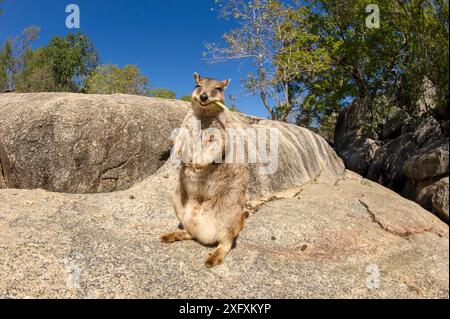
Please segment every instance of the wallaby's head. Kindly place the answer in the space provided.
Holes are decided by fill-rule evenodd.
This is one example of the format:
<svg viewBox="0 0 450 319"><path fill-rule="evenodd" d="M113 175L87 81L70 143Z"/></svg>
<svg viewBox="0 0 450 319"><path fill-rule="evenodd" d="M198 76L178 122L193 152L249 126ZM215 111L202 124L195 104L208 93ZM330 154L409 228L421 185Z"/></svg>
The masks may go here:
<svg viewBox="0 0 450 319"><path fill-rule="evenodd" d="M224 91L230 82L230 80L226 80L222 81L209 78L203 78L198 74L194 72L194 77L196 86L192 94L192 107L194 111L197 115L206 116L212 116L216 115L224 110L218 105L214 102L220 102L224 103L225 101Z"/></svg>

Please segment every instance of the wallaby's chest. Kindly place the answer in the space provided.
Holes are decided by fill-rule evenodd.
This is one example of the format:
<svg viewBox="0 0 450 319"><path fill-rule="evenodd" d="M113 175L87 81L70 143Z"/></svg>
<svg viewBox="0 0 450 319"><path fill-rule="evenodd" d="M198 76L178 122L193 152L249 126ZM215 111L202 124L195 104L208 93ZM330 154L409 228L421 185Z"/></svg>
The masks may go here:
<svg viewBox="0 0 450 319"><path fill-rule="evenodd" d="M182 169L180 178L181 178L182 187L184 188L188 196L194 196L201 195L205 197L214 196L223 185L222 184L226 182L223 178L221 172L223 171L223 167L219 167L226 164L211 164L206 167L202 168L197 168L193 165L185 164Z"/></svg>

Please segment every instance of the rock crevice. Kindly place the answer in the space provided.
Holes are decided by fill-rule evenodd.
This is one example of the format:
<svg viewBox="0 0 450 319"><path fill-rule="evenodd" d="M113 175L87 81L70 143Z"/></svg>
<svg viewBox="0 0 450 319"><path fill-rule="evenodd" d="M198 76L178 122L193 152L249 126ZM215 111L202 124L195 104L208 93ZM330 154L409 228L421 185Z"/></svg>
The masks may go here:
<svg viewBox="0 0 450 319"><path fill-rule="evenodd" d="M430 231L432 230L432 226L430 225L422 228L416 229L410 230L412 231L399 232L394 229L390 229L389 225L385 225L382 221L378 220L376 213L372 210L371 209L368 204L361 199L359 199L359 202L365 207L373 222L377 224L384 230L398 236L402 237L406 237L410 236L414 234L421 233L426 231Z"/></svg>

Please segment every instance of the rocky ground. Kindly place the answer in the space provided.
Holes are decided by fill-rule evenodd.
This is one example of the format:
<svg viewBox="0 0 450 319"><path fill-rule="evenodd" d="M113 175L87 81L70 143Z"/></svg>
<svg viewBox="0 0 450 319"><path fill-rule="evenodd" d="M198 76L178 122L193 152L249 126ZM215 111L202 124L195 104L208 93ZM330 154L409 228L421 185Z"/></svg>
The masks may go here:
<svg viewBox="0 0 450 319"><path fill-rule="evenodd" d="M159 242L160 235L177 227L177 221L170 203L169 195L176 178L176 165L170 161L129 189L110 193L88 194L66 194L37 189L32 190L2 189L0 195L0 297L11 298L229 298L449 298L449 241L448 226L427 210L384 187L343 168L341 161L323 139L306 130L292 126L247 118L248 125L279 126L281 131L280 168L276 177L266 178L255 173L251 188L252 199L248 208L251 213L235 247L222 265L212 269L205 268L203 262L211 250L192 240L169 245Z"/></svg>
<svg viewBox="0 0 450 319"><path fill-rule="evenodd" d="M193 241L165 245L159 241L160 235L176 227L177 221L171 208L168 193L174 168L167 165L154 175L130 190L106 194L82 195L66 195L38 190L0 190L0 272L0 296L10 298L44 297L59 298L348 298L448 298L448 282L449 242L447 225L416 204L379 185L350 172L340 179L323 176L303 186L255 202L259 209L249 217L245 228L224 264L213 269L206 269L202 263L211 249Z"/></svg>

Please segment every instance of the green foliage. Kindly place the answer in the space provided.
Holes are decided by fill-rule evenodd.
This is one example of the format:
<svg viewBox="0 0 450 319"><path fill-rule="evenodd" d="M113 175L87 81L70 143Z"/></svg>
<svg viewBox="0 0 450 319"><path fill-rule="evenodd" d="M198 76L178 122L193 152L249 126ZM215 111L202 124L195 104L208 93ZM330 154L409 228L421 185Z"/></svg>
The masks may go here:
<svg viewBox="0 0 450 319"><path fill-rule="evenodd" d="M17 92L55 92L63 90L58 84L54 76L53 71L50 65L43 65L37 68L33 68L33 72L27 73L22 74L17 86Z"/></svg>
<svg viewBox="0 0 450 319"><path fill-rule="evenodd" d="M153 97L171 99L176 99L176 93L168 89L162 88L155 88L157 89L153 89L149 90L149 95Z"/></svg>
<svg viewBox="0 0 450 319"><path fill-rule="evenodd" d="M380 9L380 28L367 28L366 23L366 8L373 0L354 0L340 3L333 0L294 1L289 4L276 0L243 1L239 0L218 0L223 16L237 20L238 27L224 34L224 45L208 44L206 56L212 62L246 59L252 62L254 69L243 82L250 93L258 94L272 119L286 120L297 115L297 123L318 130L330 131L331 124L340 110L353 102L363 103L368 109L366 121L367 127L376 130L389 114L395 105L413 113L418 101L423 97L426 86L430 82L435 92L432 103L426 107L446 107L448 103L449 45L448 0L413 0L403 1L381 0L376 2Z"/></svg>
<svg viewBox="0 0 450 319"><path fill-rule="evenodd" d="M192 100L192 96L190 95L185 95L181 97L180 100L187 102L191 102Z"/></svg>
<svg viewBox="0 0 450 319"><path fill-rule="evenodd" d="M80 33L76 34L68 34L65 38L55 37L46 45L29 54L25 67L17 88L20 91L28 92L43 91L59 91L80 92L84 87L85 80L98 64L98 56L91 41L87 37ZM37 83L34 79L46 79L45 83Z"/></svg>
<svg viewBox="0 0 450 319"><path fill-rule="evenodd" d="M7 91L9 89L8 80L8 73L10 69L12 56L11 45L10 41L8 39L4 45L4 46L0 52L0 93Z"/></svg>
<svg viewBox="0 0 450 319"><path fill-rule="evenodd" d="M33 51L30 44L37 36L39 29L31 26L25 30L22 36L7 40L0 52L0 91L15 90L19 92L79 92L101 94L121 93L153 96L172 99L176 98L175 92L165 89L150 89L148 78L142 74L138 67L133 65L127 65L122 68L112 64L100 65L98 55L92 42L84 35L80 33L74 34L68 34L65 38L54 36L48 44Z"/></svg>
<svg viewBox="0 0 450 319"><path fill-rule="evenodd" d="M223 36L226 45L222 46L212 43L206 46L208 51L205 55L210 62L219 62L230 60L247 59L254 65L254 72L250 73L244 81L244 86L249 93L256 94L260 96L264 106L272 119L287 121L290 114L300 107L299 101L301 101L306 89L303 78L311 77L327 68L328 55L325 49L316 45L319 36L311 32L308 20L312 13L307 6L290 6L280 1L274 0L257 0L253 1L227 0L217 1L222 10L222 16L238 19L238 28L231 30Z"/></svg>
<svg viewBox="0 0 450 319"><path fill-rule="evenodd" d="M7 76L5 70L2 68L0 68L0 93L1 93L5 92L8 88L7 81ZM0 60L2 59L1 55L0 57ZM0 66L2 62L0 61Z"/></svg>
<svg viewBox="0 0 450 319"><path fill-rule="evenodd" d="M127 65L122 68L112 64L108 64L104 65L100 65L91 73L86 82L86 93L97 94L104 94L121 93L126 94L147 95L149 90L149 82L148 78L141 74L141 72L137 66L131 65Z"/></svg>
<svg viewBox="0 0 450 319"><path fill-rule="evenodd" d="M230 94L228 97L229 103L228 107L230 110L231 111L235 112L239 112L241 111L237 108L236 103L236 97Z"/></svg>
<svg viewBox="0 0 450 319"><path fill-rule="evenodd" d="M416 1L404 4L405 18L410 18L406 20L402 31L406 39L406 50L408 53L403 62L405 72L400 79L402 85L400 88L400 96L403 102L413 105L418 101L425 92L426 86L424 85L428 80L436 90L434 98L434 103L438 106L444 106L448 107L449 77L449 32L448 13L449 11L448 0L426 1ZM413 22L408 20L413 18Z"/></svg>
<svg viewBox="0 0 450 319"><path fill-rule="evenodd" d="M0 68L4 78L6 75L6 89L11 91L16 89L16 84L23 70L32 50L31 48L31 44L37 37L40 30L38 27L32 26L27 28L23 31L21 36L18 36L12 39L7 39L1 51Z"/></svg>
<svg viewBox="0 0 450 319"><path fill-rule="evenodd" d="M376 3L380 6L381 29L370 29L365 26L365 7L373 1L367 0L355 0L339 6L331 0L313 2L315 14L311 21L312 30L321 36L317 45L324 47L329 52L330 62L329 68L314 78L307 79L309 93L304 106L315 109L319 113L318 121L356 100L362 101L368 108L366 127L375 131L386 118L395 104L412 113L424 92L424 80L429 79L437 91L434 102L435 106L448 105L448 0L436 1L417 0L403 1L380 0Z"/></svg>

